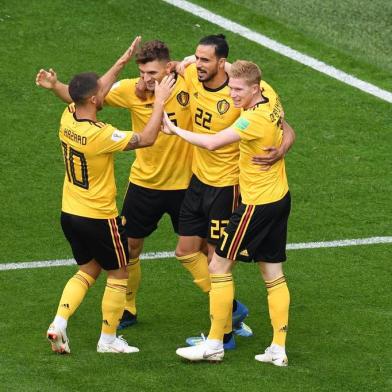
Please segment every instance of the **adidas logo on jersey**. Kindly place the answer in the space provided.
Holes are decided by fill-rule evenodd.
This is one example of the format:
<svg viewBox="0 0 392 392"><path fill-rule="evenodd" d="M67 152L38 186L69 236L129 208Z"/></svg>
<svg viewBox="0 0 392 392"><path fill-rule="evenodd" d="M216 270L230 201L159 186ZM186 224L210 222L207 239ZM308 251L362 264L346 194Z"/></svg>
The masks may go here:
<svg viewBox="0 0 392 392"><path fill-rule="evenodd" d="M198 92L196 92L193 94L196 99L198 99Z"/></svg>

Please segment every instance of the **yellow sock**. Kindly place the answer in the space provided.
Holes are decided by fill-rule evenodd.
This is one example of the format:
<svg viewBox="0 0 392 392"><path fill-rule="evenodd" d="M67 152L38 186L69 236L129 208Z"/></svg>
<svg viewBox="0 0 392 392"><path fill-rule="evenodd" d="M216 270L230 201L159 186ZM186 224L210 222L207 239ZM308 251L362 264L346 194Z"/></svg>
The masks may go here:
<svg viewBox="0 0 392 392"><path fill-rule="evenodd" d="M71 277L65 286L60 301L56 315L68 320L70 316L74 313L79 306L83 300L89 288L94 284L95 280L89 274L79 271L72 277Z"/></svg>
<svg viewBox="0 0 392 392"><path fill-rule="evenodd" d="M182 256L178 256L177 258L182 264L192 275L194 279L194 283L200 287L203 292L209 292L211 288L211 283L208 268L207 256L203 252L198 252L193 254Z"/></svg>
<svg viewBox="0 0 392 392"><path fill-rule="evenodd" d="M281 346L285 346L286 337L288 328L288 321L290 300L290 296L284 275L272 281L265 281L268 294L268 303L271 322L273 329L273 341L271 342Z"/></svg>
<svg viewBox="0 0 392 392"><path fill-rule="evenodd" d="M108 278L102 301L102 312L103 318L102 329L102 333L109 334L111 335L116 334L116 330L123 312L125 303L125 299L127 287L127 279L120 279Z"/></svg>
<svg viewBox="0 0 392 392"><path fill-rule="evenodd" d="M209 294L210 300L210 310L211 326L208 339L223 340L223 336L228 327L228 321L231 317L234 294L234 285L231 272L227 274L211 274L211 289ZM231 324L229 332L231 331Z"/></svg>
<svg viewBox="0 0 392 392"><path fill-rule="evenodd" d="M141 277L141 268L140 261L139 257L128 260L130 261L127 266L127 270L129 275L128 278L126 297L125 308L127 310L134 315L138 314L137 313L136 306L136 296L140 285Z"/></svg>

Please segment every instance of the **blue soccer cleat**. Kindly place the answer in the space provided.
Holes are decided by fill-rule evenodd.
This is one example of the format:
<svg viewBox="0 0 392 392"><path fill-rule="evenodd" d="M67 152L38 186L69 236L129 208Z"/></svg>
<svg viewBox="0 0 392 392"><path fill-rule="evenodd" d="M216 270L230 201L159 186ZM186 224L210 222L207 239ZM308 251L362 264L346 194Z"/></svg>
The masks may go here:
<svg viewBox="0 0 392 392"><path fill-rule="evenodd" d="M122 330L127 328L137 323L137 315L132 314L132 313L125 309L119 324L117 328L117 330Z"/></svg>
<svg viewBox="0 0 392 392"><path fill-rule="evenodd" d="M240 325L241 322L247 317L249 312L247 307L241 303L239 301L235 300L236 305L236 309L237 310L233 311L232 318L232 322L233 328Z"/></svg>
<svg viewBox="0 0 392 392"><path fill-rule="evenodd" d="M236 304L236 309L233 313L232 318L233 332L238 336L246 337L250 337L253 336L253 332L251 328L242 321L247 317L249 312L247 307L241 303L239 301L235 300Z"/></svg>

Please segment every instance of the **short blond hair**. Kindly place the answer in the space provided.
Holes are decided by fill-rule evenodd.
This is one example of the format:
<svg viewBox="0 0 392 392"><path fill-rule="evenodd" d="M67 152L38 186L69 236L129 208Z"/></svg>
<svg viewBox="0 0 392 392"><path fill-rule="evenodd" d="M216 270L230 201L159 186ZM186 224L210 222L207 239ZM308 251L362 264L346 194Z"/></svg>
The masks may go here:
<svg viewBox="0 0 392 392"><path fill-rule="evenodd" d="M259 84L262 78L262 72L260 68L254 63L249 61L242 60L238 60L233 63L229 72L229 76L233 78L237 78L244 79L248 85Z"/></svg>

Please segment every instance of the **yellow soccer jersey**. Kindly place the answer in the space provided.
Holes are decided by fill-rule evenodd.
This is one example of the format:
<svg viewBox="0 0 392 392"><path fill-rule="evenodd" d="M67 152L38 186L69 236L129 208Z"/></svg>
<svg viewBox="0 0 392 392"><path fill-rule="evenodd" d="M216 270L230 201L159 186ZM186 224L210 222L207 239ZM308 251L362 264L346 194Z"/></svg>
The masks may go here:
<svg viewBox="0 0 392 392"><path fill-rule="evenodd" d="M118 216L115 198L116 194L113 153L118 151L122 151L131 139L133 132L126 132L120 131L108 124L81 119L76 119L74 103L65 109L61 118L59 133L66 170L63 188L62 211L79 216L100 219L110 219Z"/></svg>
<svg viewBox="0 0 392 392"><path fill-rule="evenodd" d="M189 184L191 173L192 154L193 148L190 144L175 136L170 136L160 132L154 145L144 149L136 150L136 158L131 168L129 180L133 183L149 189L166 190L186 189ZM130 111L133 132L141 132L150 118L153 108L154 96L150 95L144 102L135 95L135 86L139 79L124 79L115 84L105 99L105 103L111 106L126 108ZM165 109L172 121L182 128L187 129L192 129L189 100L189 95L183 78L179 76L172 92L165 105Z"/></svg>
<svg viewBox="0 0 392 392"><path fill-rule="evenodd" d="M229 127L240 115L240 109L235 108L232 100L230 96L230 90L227 84L218 89L213 90L205 88L202 83L198 81L196 66L193 64L186 68L184 75L190 96L193 125L193 131L202 134L214 134ZM239 155L238 142L233 144L223 147L215 151L209 151L195 146L194 151L192 169L194 173L203 183L214 186L220 187L238 184L238 178L239 174L238 163Z"/></svg>
<svg viewBox="0 0 392 392"><path fill-rule="evenodd" d="M241 139L240 144L240 159L239 163L240 171L240 187L243 204L247 204L256 205L265 204L277 201L283 198L288 190L288 185L285 168L284 160L282 159L277 162L267 171L261 171L259 166L252 164L251 159L254 155L260 154L263 148L271 146L277 147L281 144L283 135L280 118L283 110L278 96L275 94L272 99L266 98L263 92L265 100L257 104L252 108L242 111L240 118L234 123L233 128L239 135Z"/></svg>

